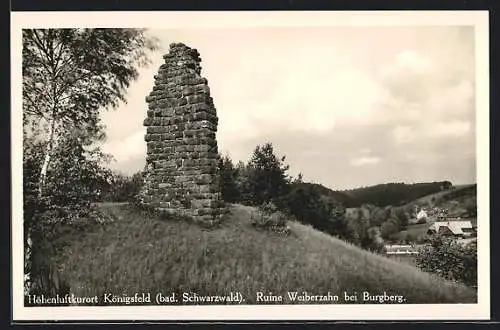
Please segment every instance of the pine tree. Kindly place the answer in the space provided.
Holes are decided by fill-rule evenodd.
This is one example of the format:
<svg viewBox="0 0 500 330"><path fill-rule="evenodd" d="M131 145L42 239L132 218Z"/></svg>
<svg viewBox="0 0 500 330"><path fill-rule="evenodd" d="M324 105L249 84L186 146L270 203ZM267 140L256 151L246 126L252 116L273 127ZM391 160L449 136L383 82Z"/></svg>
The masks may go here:
<svg viewBox="0 0 500 330"><path fill-rule="evenodd" d="M228 154L220 157L219 164L220 183L221 193L223 200L229 203L235 203L240 201L240 193L238 189L237 182L237 170Z"/></svg>
<svg viewBox="0 0 500 330"><path fill-rule="evenodd" d="M286 173L290 167L285 164L285 156L279 158L275 155L273 147L271 143L267 143L256 147L248 164L250 189L254 203L259 205L268 202L275 202L288 193L290 182L290 178Z"/></svg>

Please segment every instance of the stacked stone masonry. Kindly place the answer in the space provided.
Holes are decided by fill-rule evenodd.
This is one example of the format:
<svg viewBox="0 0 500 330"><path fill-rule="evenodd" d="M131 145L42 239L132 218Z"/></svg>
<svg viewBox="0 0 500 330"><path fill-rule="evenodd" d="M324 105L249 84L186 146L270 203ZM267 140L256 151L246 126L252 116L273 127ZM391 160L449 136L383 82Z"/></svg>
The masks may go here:
<svg viewBox="0 0 500 330"><path fill-rule="evenodd" d="M170 52L164 56L165 62L159 69L152 92L145 98L148 105L147 117L144 121L147 130L145 137L147 147L145 187L142 193L142 202L158 210L191 218L197 222L208 224L214 224L220 221L225 211L218 184L217 169L219 158L216 137L218 119L206 79L200 76L201 70L199 52L181 43L170 44Z"/></svg>

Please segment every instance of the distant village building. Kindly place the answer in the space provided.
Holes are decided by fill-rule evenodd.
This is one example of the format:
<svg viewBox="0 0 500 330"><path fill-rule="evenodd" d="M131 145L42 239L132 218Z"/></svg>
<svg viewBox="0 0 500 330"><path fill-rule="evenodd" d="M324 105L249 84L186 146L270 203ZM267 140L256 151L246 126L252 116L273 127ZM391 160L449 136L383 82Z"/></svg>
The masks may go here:
<svg viewBox="0 0 500 330"><path fill-rule="evenodd" d="M418 210L418 207L415 207L413 214L409 219L409 223L412 224L423 223L427 222L427 221L429 217L429 212L422 208L423 209Z"/></svg>
<svg viewBox="0 0 500 330"><path fill-rule="evenodd" d="M421 209L416 215L416 217L417 221L423 219L427 219L428 217L428 216L427 212L423 209Z"/></svg>
<svg viewBox="0 0 500 330"><path fill-rule="evenodd" d="M431 235L440 234L438 235L451 236L457 238L465 238L473 236L475 233L475 229L470 221L437 221L430 226L427 233Z"/></svg>
<svg viewBox="0 0 500 330"><path fill-rule="evenodd" d="M418 251L414 246L410 245L385 245L385 250L387 255L414 255L418 254Z"/></svg>

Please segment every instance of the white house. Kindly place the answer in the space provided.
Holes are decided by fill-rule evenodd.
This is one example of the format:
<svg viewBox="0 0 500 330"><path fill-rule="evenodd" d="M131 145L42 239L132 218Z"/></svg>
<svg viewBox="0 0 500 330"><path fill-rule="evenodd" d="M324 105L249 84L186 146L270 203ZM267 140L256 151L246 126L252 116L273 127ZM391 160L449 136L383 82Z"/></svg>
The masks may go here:
<svg viewBox="0 0 500 330"><path fill-rule="evenodd" d="M421 209L416 215L416 217L417 221L423 219L427 219L428 217L428 216L427 212L423 209Z"/></svg>

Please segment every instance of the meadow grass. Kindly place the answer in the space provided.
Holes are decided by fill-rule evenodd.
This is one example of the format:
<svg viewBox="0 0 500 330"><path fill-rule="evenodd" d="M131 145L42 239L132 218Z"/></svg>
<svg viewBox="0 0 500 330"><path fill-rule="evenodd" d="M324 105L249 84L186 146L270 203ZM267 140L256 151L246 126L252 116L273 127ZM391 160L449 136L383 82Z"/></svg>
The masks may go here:
<svg viewBox="0 0 500 330"><path fill-rule="evenodd" d="M431 222L425 222L427 223L419 224L409 224L406 229L392 235L391 238L397 240L401 240L407 238L408 235L411 235L413 240L426 236L428 230L431 225Z"/></svg>
<svg viewBox="0 0 500 330"><path fill-rule="evenodd" d="M100 295L107 293L132 295L136 292L165 293L194 292L201 295L223 295L233 291L241 292L248 304L256 303L256 292L286 295L288 291L305 291L311 294L338 294L368 291L372 294L390 294L403 295L408 303L475 303L477 298L475 290L420 271L412 266L377 255L296 222L288 222L292 234L284 236L268 231L258 230L251 225L251 215L256 209L239 205L232 205L229 217L217 229L205 229L197 225L175 220L161 220L127 205L106 204L100 207L113 221L95 227L84 234L71 238L71 243L58 258L59 272L76 295Z"/></svg>

